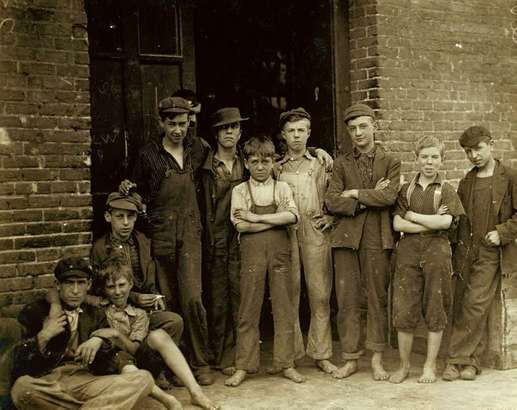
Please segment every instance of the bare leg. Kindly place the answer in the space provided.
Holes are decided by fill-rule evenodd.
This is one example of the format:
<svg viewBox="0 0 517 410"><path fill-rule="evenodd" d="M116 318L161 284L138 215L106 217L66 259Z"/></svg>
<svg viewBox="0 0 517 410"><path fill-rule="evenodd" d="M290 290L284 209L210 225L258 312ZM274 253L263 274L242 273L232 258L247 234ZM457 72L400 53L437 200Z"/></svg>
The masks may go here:
<svg viewBox="0 0 517 410"><path fill-rule="evenodd" d="M316 365L319 369L328 374L331 374L339 369L335 366L333 363L326 359L322 360L316 360Z"/></svg>
<svg viewBox="0 0 517 410"><path fill-rule="evenodd" d="M410 367L410 357L412 349L413 340L414 336L413 333L398 331L398 340L400 360L400 365L398 370L389 377L389 381L392 383L400 383L404 381L407 377L409 373Z"/></svg>
<svg viewBox="0 0 517 410"><path fill-rule="evenodd" d="M381 381L388 380L390 376L385 370L383 366L382 360L383 352L373 352L371 362L372 372L372 376L375 381Z"/></svg>
<svg viewBox="0 0 517 410"><path fill-rule="evenodd" d="M291 368L284 369L283 372L283 376L295 382L296 383L302 383L306 381L306 378L299 373L294 367L289 367Z"/></svg>
<svg viewBox="0 0 517 410"><path fill-rule="evenodd" d="M182 410L183 407L179 401L173 396L165 392L159 387L155 384L152 389L150 396L154 398L164 405L168 410ZM134 372L140 370L136 366L132 365L126 365L121 371L121 373L127 373Z"/></svg>
<svg viewBox="0 0 517 410"><path fill-rule="evenodd" d="M436 361L439 350L441 343L443 331L437 332L428 332L427 349L427 353L426 362L424 363L423 370L422 374L418 380L419 383L434 383L436 380Z"/></svg>
<svg viewBox="0 0 517 410"><path fill-rule="evenodd" d="M184 384L190 392L192 403L204 409L211 410L219 408L204 394L201 387L196 380L187 362L182 353L168 334L161 329L150 331L147 342L152 349L158 351L167 365Z"/></svg>
<svg viewBox="0 0 517 410"><path fill-rule="evenodd" d="M335 378L339 379L346 378L357 372L358 368L358 361L356 360L347 360L341 368L339 368L333 372L332 371L332 376Z"/></svg>
<svg viewBox="0 0 517 410"><path fill-rule="evenodd" d="M229 387L236 387L240 385L245 379L247 375L247 371L238 369L234 374L225 381L225 385Z"/></svg>

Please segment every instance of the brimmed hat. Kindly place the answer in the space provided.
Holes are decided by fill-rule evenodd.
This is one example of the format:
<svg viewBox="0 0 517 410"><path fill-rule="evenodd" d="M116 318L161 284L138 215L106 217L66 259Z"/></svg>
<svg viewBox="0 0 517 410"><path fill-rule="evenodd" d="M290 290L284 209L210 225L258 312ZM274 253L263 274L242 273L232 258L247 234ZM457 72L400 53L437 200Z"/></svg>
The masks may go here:
<svg viewBox="0 0 517 410"><path fill-rule="evenodd" d="M481 142L487 139L491 139L491 135L489 131L485 128L481 126L472 126L465 130L460 137L459 140L460 145L465 148L472 148L477 146Z"/></svg>
<svg viewBox="0 0 517 410"><path fill-rule="evenodd" d="M245 121L249 119L248 117L243 118L241 116L239 108L235 107L226 107L218 110L211 115L210 120L211 127L217 127L228 124L232 123Z"/></svg>
<svg viewBox="0 0 517 410"><path fill-rule="evenodd" d="M132 191L126 195L119 192L113 192L109 194L106 203L106 208L112 208L128 210L137 212L141 211L143 207L142 198L138 193Z"/></svg>
<svg viewBox="0 0 517 410"><path fill-rule="evenodd" d="M345 109L344 113L344 117L343 119L345 123L354 118L362 116L369 116L375 119L375 114L372 108L365 104L359 103L352 105L346 109Z"/></svg>
<svg viewBox="0 0 517 410"><path fill-rule="evenodd" d="M59 261L54 270L54 274L57 280L61 282L65 279L70 277L87 278L92 278L93 274L91 267L88 261L81 257L67 257L69 258L64 258Z"/></svg>
<svg viewBox="0 0 517 410"><path fill-rule="evenodd" d="M159 113L175 113L180 114L193 112L191 103L185 99L181 97L168 97L163 99L158 103L158 107Z"/></svg>
<svg viewBox="0 0 517 410"><path fill-rule="evenodd" d="M303 118L305 118L311 121L311 117L309 113L302 107L298 107L288 111L281 113L279 119L279 125L281 129L287 121L291 116L297 116Z"/></svg>

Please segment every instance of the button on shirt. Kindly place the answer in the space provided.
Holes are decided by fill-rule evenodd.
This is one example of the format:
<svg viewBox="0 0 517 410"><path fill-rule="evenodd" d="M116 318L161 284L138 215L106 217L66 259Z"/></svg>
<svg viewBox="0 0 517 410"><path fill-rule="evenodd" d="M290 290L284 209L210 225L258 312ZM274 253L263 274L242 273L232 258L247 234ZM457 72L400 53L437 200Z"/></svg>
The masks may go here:
<svg viewBox="0 0 517 410"><path fill-rule="evenodd" d="M82 309L79 307L72 310L68 310L64 309L64 313L66 316L68 324L70 329L71 335L67 345L64 356L68 358L74 357L76 350L78 346L78 326L79 314L82 313Z"/></svg>
<svg viewBox="0 0 517 410"><path fill-rule="evenodd" d="M126 336L132 341L142 342L148 334L149 328L149 319L145 311L139 308L129 305L121 309L112 304L106 308L106 314L107 320L111 328L115 329Z"/></svg>
<svg viewBox="0 0 517 410"><path fill-rule="evenodd" d="M269 177L266 181L262 182L256 181L250 177L250 184L255 205L262 206L270 205L274 202L277 206L277 212L289 211L295 215L298 221L299 216L297 208L293 198L292 191L287 183L280 181L276 181L276 190L273 177ZM232 193L231 210L231 222L235 225L242 221L234 217L234 211L238 209L245 210L250 210L252 205L252 199L250 195L247 182L244 182L234 188ZM273 202L273 192L275 193Z"/></svg>

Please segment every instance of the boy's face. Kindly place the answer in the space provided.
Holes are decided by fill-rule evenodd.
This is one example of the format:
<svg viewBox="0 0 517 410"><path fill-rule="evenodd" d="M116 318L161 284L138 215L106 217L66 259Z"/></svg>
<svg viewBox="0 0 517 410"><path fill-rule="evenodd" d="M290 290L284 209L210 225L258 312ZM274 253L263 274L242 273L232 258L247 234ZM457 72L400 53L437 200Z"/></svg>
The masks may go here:
<svg viewBox="0 0 517 410"><path fill-rule="evenodd" d="M271 174L274 165L273 158L269 157L251 155L245 162L245 167L249 170L251 177L255 180L259 182L263 182L267 180Z"/></svg>
<svg viewBox="0 0 517 410"><path fill-rule="evenodd" d="M91 286L91 280L89 279L78 277L68 277L61 282L57 282L57 287L61 302L64 308L67 309L72 310L78 307L84 302L87 293Z"/></svg>
<svg viewBox="0 0 517 410"><path fill-rule="evenodd" d="M233 123L226 124L217 128L216 133L217 144L225 148L231 148L235 147L241 136L241 129L240 122L235 122Z"/></svg>
<svg viewBox="0 0 517 410"><path fill-rule="evenodd" d="M367 152L371 150L375 145L374 137L375 131L375 126L373 118L369 116L360 116L347 121L347 128L353 144L355 146L363 152Z"/></svg>
<svg viewBox="0 0 517 410"><path fill-rule="evenodd" d="M115 238L124 241L128 239L132 232L137 218L137 213L134 211L122 209L114 208L110 211L106 211L104 216L106 221L111 224L112 233Z"/></svg>
<svg viewBox="0 0 517 410"><path fill-rule="evenodd" d="M183 143L183 141L187 134L189 125L189 113L182 113L173 116L172 118L166 117L162 120L160 119L159 123L165 134L165 136L168 140L173 146L177 146Z"/></svg>
<svg viewBox="0 0 517 410"><path fill-rule="evenodd" d="M442 164L442 158L439 147L427 147L421 149L417 156L416 161L422 175L430 178L435 177Z"/></svg>
<svg viewBox="0 0 517 410"><path fill-rule="evenodd" d="M289 149L294 152L304 152L306 148L307 141L310 135L310 122L306 119L301 119L296 121L290 122L286 122L283 127L282 134L283 138L284 138Z"/></svg>
<svg viewBox="0 0 517 410"><path fill-rule="evenodd" d="M132 287L132 283L125 276L121 276L114 281L112 280L107 281L105 285L104 292L107 299L109 299L112 304L119 308L125 308L127 304L128 297Z"/></svg>
<svg viewBox="0 0 517 410"><path fill-rule="evenodd" d="M492 157L492 153L493 141L488 140L479 143L474 147L465 147L464 150L469 160L474 166L478 168L482 168L487 165L487 164Z"/></svg>

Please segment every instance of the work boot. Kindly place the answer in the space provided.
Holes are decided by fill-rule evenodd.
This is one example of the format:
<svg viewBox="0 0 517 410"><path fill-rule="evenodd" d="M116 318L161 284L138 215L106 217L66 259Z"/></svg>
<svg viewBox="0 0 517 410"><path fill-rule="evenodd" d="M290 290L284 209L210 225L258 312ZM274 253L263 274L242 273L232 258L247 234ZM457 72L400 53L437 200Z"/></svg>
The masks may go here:
<svg viewBox="0 0 517 410"><path fill-rule="evenodd" d="M456 380L460 377L460 373L456 365L452 364L447 364L447 365L442 375L442 379L446 381L452 381Z"/></svg>

